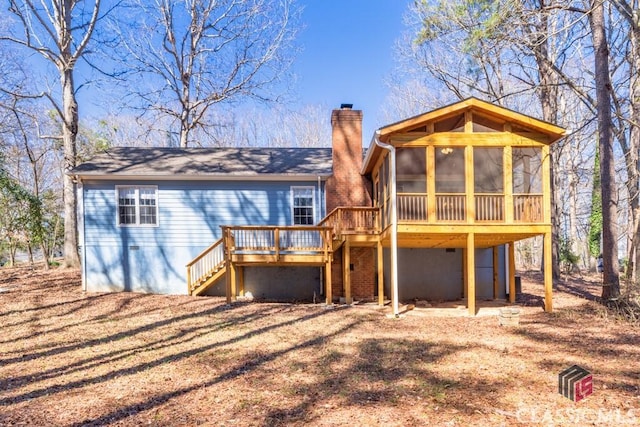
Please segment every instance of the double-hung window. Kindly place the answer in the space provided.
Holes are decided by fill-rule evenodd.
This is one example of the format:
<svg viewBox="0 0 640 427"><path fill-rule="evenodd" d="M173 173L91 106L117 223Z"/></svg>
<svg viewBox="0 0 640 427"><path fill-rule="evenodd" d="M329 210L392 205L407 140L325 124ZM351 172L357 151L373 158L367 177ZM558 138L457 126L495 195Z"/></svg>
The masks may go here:
<svg viewBox="0 0 640 427"><path fill-rule="evenodd" d="M314 187L291 187L293 202L292 204L293 208L293 225L314 225Z"/></svg>
<svg viewBox="0 0 640 427"><path fill-rule="evenodd" d="M117 213L117 224L120 226L158 226L157 186L116 186L118 215Z"/></svg>

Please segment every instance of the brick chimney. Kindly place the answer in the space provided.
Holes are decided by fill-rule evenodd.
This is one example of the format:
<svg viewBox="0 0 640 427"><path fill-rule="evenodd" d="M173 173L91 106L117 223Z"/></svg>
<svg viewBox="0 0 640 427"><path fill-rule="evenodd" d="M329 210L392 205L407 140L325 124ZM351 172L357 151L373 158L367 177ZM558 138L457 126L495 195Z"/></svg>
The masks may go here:
<svg viewBox="0 0 640 427"><path fill-rule="evenodd" d="M370 187L369 181L360 174L363 161L362 136L362 120L363 114L361 110L352 110L352 104L342 104L340 109L333 110L331 118L332 132L332 148L333 174L327 181L326 187L327 191L326 202L327 212L331 212L336 206L371 206Z"/></svg>

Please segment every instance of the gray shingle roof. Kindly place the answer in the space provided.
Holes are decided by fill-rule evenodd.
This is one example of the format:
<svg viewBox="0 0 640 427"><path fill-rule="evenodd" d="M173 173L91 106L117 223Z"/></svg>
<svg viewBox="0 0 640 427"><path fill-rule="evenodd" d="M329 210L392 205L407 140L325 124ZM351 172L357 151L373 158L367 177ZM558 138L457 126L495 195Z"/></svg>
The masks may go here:
<svg viewBox="0 0 640 427"><path fill-rule="evenodd" d="M332 171L332 155L331 148L159 148L113 147L97 155L88 161L81 164L68 173L88 177L110 175L157 177L184 176L229 176L292 175L330 176Z"/></svg>

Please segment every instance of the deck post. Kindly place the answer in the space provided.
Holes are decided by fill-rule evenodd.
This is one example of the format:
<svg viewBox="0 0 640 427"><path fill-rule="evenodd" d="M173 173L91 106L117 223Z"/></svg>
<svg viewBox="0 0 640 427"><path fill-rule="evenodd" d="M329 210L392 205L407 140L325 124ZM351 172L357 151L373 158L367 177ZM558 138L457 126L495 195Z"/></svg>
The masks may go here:
<svg viewBox="0 0 640 427"><path fill-rule="evenodd" d="M499 260L498 247L494 245L493 250L493 299L496 300L499 294Z"/></svg>
<svg viewBox="0 0 640 427"><path fill-rule="evenodd" d="M515 303L516 297L515 272L515 242L508 243L509 276L509 303Z"/></svg>
<svg viewBox="0 0 640 427"><path fill-rule="evenodd" d="M552 267L552 237L551 232L544 233L543 253L544 251L544 277L545 299L545 312L553 312L552 291L553 284Z"/></svg>
<svg viewBox="0 0 640 427"><path fill-rule="evenodd" d="M351 281L350 258L350 244L348 240L344 243L342 250L344 251L342 252L343 258L342 256L343 283L345 295L345 300L346 304L352 304L351 289Z"/></svg>
<svg viewBox="0 0 640 427"><path fill-rule="evenodd" d="M468 280L467 255L467 249L463 247L462 252L462 264L463 274L462 293L462 297L463 299L467 297L467 288L466 288Z"/></svg>
<svg viewBox="0 0 640 427"><path fill-rule="evenodd" d="M377 247L377 263L378 285L378 305L383 307L384 303L384 271L383 248L382 241L378 238Z"/></svg>
<svg viewBox="0 0 640 427"><path fill-rule="evenodd" d="M325 288L326 304L331 306L332 302L332 290L331 265L331 261L332 260L328 259L325 264L325 275L324 273L325 281Z"/></svg>
<svg viewBox="0 0 640 427"><path fill-rule="evenodd" d="M188 267L187 265L187 285L188 295L192 295L191 268L190 264Z"/></svg>
<svg viewBox="0 0 640 427"><path fill-rule="evenodd" d="M232 293L231 276L230 272L231 268L231 233L229 227L223 226L222 228L225 259L226 276L225 279L225 289L226 303L231 305L232 299Z"/></svg>
<svg viewBox="0 0 640 427"><path fill-rule="evenodd" d="M469 315L474 316L476 315L476 309L475 268L475 238L474 233L467 233L466 266L467 302Z"/></svg>
<svg viewBox="0 0 640 427"><path fill-rule="evenodd" d="M244 297L245 293L244 284L244 267L240 266L237 269L238 294L243 297Z"/></svg>
<svg viewBox="0 0 640 427"><path fill-rule="evenodd" d="M236 301L237 297L237 280L236 267L234 263L229 259L227 275L229 294L226 301Z"/></svg>

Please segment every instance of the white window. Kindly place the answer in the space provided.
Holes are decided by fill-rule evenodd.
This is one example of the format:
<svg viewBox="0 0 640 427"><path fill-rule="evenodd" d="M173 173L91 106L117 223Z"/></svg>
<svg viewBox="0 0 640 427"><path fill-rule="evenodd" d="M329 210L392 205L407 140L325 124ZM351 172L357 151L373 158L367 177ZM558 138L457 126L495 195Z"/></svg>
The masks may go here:
<svg viewBox="0 0 640 427"><path fill-rule="evenodd" d="M146 186L142 187L135 186L116 186L118 211L117 218L117 224L121 226L158 226L157 187Z"/></svg>
<svg viewBox="0 0 640 427"><path fill-rule="evenodd" d="M314 187L291 187L293 202L292 201L293 213L293 225L314 225Z"/></svg>

